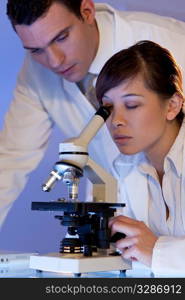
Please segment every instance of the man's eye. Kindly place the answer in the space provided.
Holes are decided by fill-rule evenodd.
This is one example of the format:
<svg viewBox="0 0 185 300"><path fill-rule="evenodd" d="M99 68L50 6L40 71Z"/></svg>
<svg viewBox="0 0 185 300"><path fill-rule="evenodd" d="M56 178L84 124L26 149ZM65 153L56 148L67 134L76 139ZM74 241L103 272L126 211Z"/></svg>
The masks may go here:
<svg viewBox="0 0 185 300"><path fill-rule="evenodd" d="M64 34L66 35L63 35L59 37L58 37L56 41L59 42L64 41L68 36L68 34Z"/></svg>
<svg viewBox="0 0 185 300"><path fill-rule="evenodd" d="M34 49L29 51L33 54L40 54L44 51L41 49Z"/></svg>

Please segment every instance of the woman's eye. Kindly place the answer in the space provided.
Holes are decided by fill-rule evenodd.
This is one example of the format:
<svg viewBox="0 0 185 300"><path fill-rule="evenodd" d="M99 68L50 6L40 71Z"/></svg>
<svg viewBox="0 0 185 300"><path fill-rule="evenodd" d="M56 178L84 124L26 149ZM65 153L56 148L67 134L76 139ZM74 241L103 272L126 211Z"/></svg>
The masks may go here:
<svg viewBox="0 0 185 300"><path fill-rule="evenodd" d="M126 108L129 109L135 109L139 106L137 105L126 105Z"/></svg>

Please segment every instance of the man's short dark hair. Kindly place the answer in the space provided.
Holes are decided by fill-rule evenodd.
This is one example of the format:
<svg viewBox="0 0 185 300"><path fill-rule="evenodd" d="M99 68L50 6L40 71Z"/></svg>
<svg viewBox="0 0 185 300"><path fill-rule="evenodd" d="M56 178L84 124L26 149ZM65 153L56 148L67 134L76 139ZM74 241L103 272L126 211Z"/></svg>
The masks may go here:
<svg viewBox="0 0 185 300"><path fill-rule="evenodd" d="M82 18L80 9L81 7L82 0L8 0L7 5L7 13L8 17L11 22L12 25L15 29L15 25L30 25L35 22L38 18L47 13L51 5L55 2L65 6L68 10L75 14L78 18Z"/></svg>

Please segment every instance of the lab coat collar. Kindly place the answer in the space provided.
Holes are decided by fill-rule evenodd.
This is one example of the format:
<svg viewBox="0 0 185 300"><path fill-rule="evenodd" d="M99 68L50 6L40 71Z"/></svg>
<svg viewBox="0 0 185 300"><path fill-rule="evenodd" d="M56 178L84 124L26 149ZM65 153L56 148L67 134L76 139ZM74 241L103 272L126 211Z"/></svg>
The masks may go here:
<svg viewBox="0 0 185 300"><path fill-rule="evenodd" d="M114 16L113 11L110 7L106 7L107 9L105 10L105 6L100 5L96 5L96 21L99 33L99 45L97 53L89 69L89 72L98 75L102 67L105 63L112 55L114 52Z"/></svg>
<svg viewBox="0 0 185 300"><path fill-rule="evenodd" d="M185 228L185 200L184 202L185 196L185 190L184 186L185 182L185 158L184 160L185 154L185 117L184 119L180 129L179 133L167 157L173 164L176 169L177 174L181 177L181 186L182 184L181 191L181 207L183 224L184 230Z"/></svg>
<svg viewBox="0 0 185 300"><path fill-rule="evenodd" d="M124 18L120 16L119 11L106 4L95 3L96 11L96 20L98 28L100 34L100 38L99 47L95 58L90 67L89 72L98 75L106 61L114 54L121 50L130 46L136 42L133 38L133 34L130 26Z"/></svg>
<svg viewBox="0 0 185 300"><path fill-rule="evenodd" d="M176 171L177 176L181 177L182 176L183 164L183 155L182 155L184 147L185 147L185 119L184 119L180 129L179 132L178 136L177 136L175 141L165 159L164 166L166 171L171 167L170 165L171 163L174 167L175 172Z"/></svg>
<svg viewBox="0 0 185 300"><path fill-rule="evenodd" d="M70 98L72 102L73 101L75 101L75 105L78 101L78 105L79 111L85 115L87 120L95 113L95 109L80 90L76 83L67 81L68 80L62 79L61 78L62 82L63 88L66 93L70 95L68 98L68 102ZM75 99L74 96L74 95L76 95ZM85 106L84 104L85 101ZM88 107L88 111L87 109Z"/></svg>

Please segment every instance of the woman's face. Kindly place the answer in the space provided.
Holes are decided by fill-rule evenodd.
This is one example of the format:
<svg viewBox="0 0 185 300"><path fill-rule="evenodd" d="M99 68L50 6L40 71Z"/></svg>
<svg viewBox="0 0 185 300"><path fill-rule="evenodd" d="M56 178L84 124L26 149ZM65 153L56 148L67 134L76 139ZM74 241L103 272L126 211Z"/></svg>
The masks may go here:
<svg viewBox="0 0 185 300"><path fill-rule="evenodd" d="M161 141L164 141L166 135L169 117L169 100L161 100L157 94L144 86L144 81L141 75L139 75L134 78L122 83L118 86L107 91L102 99L103 105L110 107L112 112L107 122L107 125L114 141L122 153L127 154L134 154L141 151L148 152L153 151L156 147L160 146Z"/></svg>

